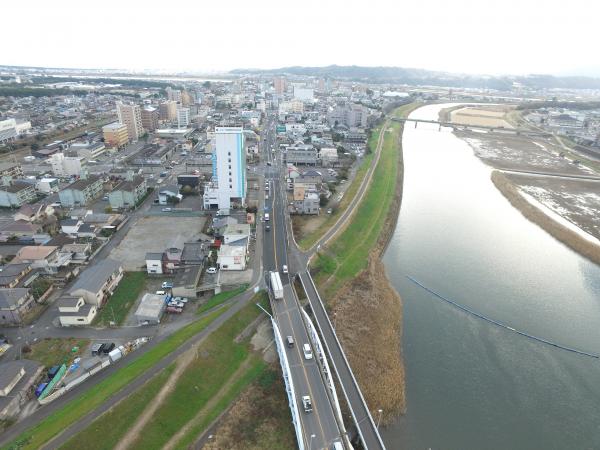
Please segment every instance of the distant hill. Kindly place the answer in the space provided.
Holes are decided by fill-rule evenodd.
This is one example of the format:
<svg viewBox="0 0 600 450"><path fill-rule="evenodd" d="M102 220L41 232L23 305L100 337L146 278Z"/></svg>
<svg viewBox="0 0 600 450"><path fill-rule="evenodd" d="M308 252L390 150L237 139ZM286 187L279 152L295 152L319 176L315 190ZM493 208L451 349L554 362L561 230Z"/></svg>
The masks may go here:
<svg viewBox="0 0 600 450"><path fill-rule="evenodd" d="M421 69L379 66L375 67L330 65L321 67L309 67L297 66L263 70L259 69L237 69L229 72L236 75L247 74L284 75L284 74L293 75L323 77L380 83L390 82L411 85L428 85L444 87L483 88L502 90L510 90L515 82L527 87L539 89L561 88L566 89L600 89L600 78L596 78L580 76L565 76L559 77L550 75L500 76L471 75L432 71Z"/></svg>

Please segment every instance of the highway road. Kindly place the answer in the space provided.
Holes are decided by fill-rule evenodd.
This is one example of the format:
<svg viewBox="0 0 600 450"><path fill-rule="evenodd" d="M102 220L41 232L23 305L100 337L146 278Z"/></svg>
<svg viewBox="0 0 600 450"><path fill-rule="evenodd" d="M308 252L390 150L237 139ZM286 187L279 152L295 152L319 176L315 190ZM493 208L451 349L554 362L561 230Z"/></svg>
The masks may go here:
<svg viewBox="0 0 600 450"><path fill-rule="evenodd" d="M270 214L270 220L261 224L264 228L264 245L263 260L265 275L270 271L279 271L284 289L284 298L273 305L274 312L282 337L292 336L295 343L294 347L286 349L300 413L300 418L304 435L305 448L313 450L331 448L334 441L341 440L339 427L322 378L319 367L314 357L310 360L305 359L302 350L302 345L310 342L292 286L289 274L284 274L281 269L284 264L289 266L287 253L289 242L286 223L286 207L285 186L282 180L282 169L279 151L271 153L271 147L275 145L275 122L270 117L266 122L262 141L264 156L271 164L265 172L265 181L269 183L268 199L265 195L265 213ZM309 395L312 401L313 411L306 414L302 408L302 399L303 395ZM270 231L265 230L268 223Z"/></svg>

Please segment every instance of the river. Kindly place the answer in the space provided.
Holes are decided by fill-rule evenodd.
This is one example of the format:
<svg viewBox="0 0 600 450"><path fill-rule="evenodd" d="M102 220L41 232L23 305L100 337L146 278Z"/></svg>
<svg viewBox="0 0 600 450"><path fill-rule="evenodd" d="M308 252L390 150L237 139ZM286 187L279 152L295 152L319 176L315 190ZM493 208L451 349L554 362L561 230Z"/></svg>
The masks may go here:
<svg viewBox="0 0 600 450"><path fill-rule="evenodd" d="M389 278L402 297L404 309L403 354L406 371L407 413L382 431L388 449L571 449L600 448L600 360L578 355L527 338L470 315L440 300L405 277L411 276L434 291L477 312L530 334L591 353L600 353L600 267L579 256L528 221L506 201L489 180L491 169L477 159L469 146L446 129L440 130L434 125L407 123L402 137L405 167L403 198L398 223L384 259ZM410 117L436 120L440 104L417 109Z"/></svg>

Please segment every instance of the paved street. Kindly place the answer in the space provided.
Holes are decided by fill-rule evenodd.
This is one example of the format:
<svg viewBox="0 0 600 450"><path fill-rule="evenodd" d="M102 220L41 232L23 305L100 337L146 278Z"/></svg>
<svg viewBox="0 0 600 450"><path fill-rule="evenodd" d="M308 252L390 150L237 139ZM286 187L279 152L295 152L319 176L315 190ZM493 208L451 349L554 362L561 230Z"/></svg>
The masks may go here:
<svg viewBox="0 0 600 450"><path fill-rule="evenodd" d="M310 342L295 295L291 286L291 277L280 272L284 289L284 298L273 305L274 313L283 338L290 335L294 338L295 346L287 350L294 387L296 393L306 448L321 449L329 448L335 440L339 439L340 435L333 408L331 404L316 359L306 360L302 352L302 345ZM275 146L273 119L268 119L263 136L263 153L272 166L268 167L265 180L269 182L270 188L269 198L265 203L265 213L269 212L271 231L265 231L264 248L264 271L281 271L283 264L288 265L288 239L285 188L282 178L283 170L279 151L271 153L271 146ZM302 398L305 394L312 398L313 412L305 413L302 408Z"/></svg>

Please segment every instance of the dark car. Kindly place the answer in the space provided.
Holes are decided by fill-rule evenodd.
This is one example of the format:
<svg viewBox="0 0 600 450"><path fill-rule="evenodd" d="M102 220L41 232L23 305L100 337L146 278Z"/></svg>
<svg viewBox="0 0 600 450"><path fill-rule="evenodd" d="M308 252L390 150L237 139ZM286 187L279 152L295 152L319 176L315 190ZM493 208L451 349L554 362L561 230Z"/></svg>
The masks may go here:
<svg viewBox="0 0 600 450"><path fill-rule="evenodd" d="M102 353L107 354L111 352L115 347L115 344L113 343L104 343L102 349Z"/></svg>

